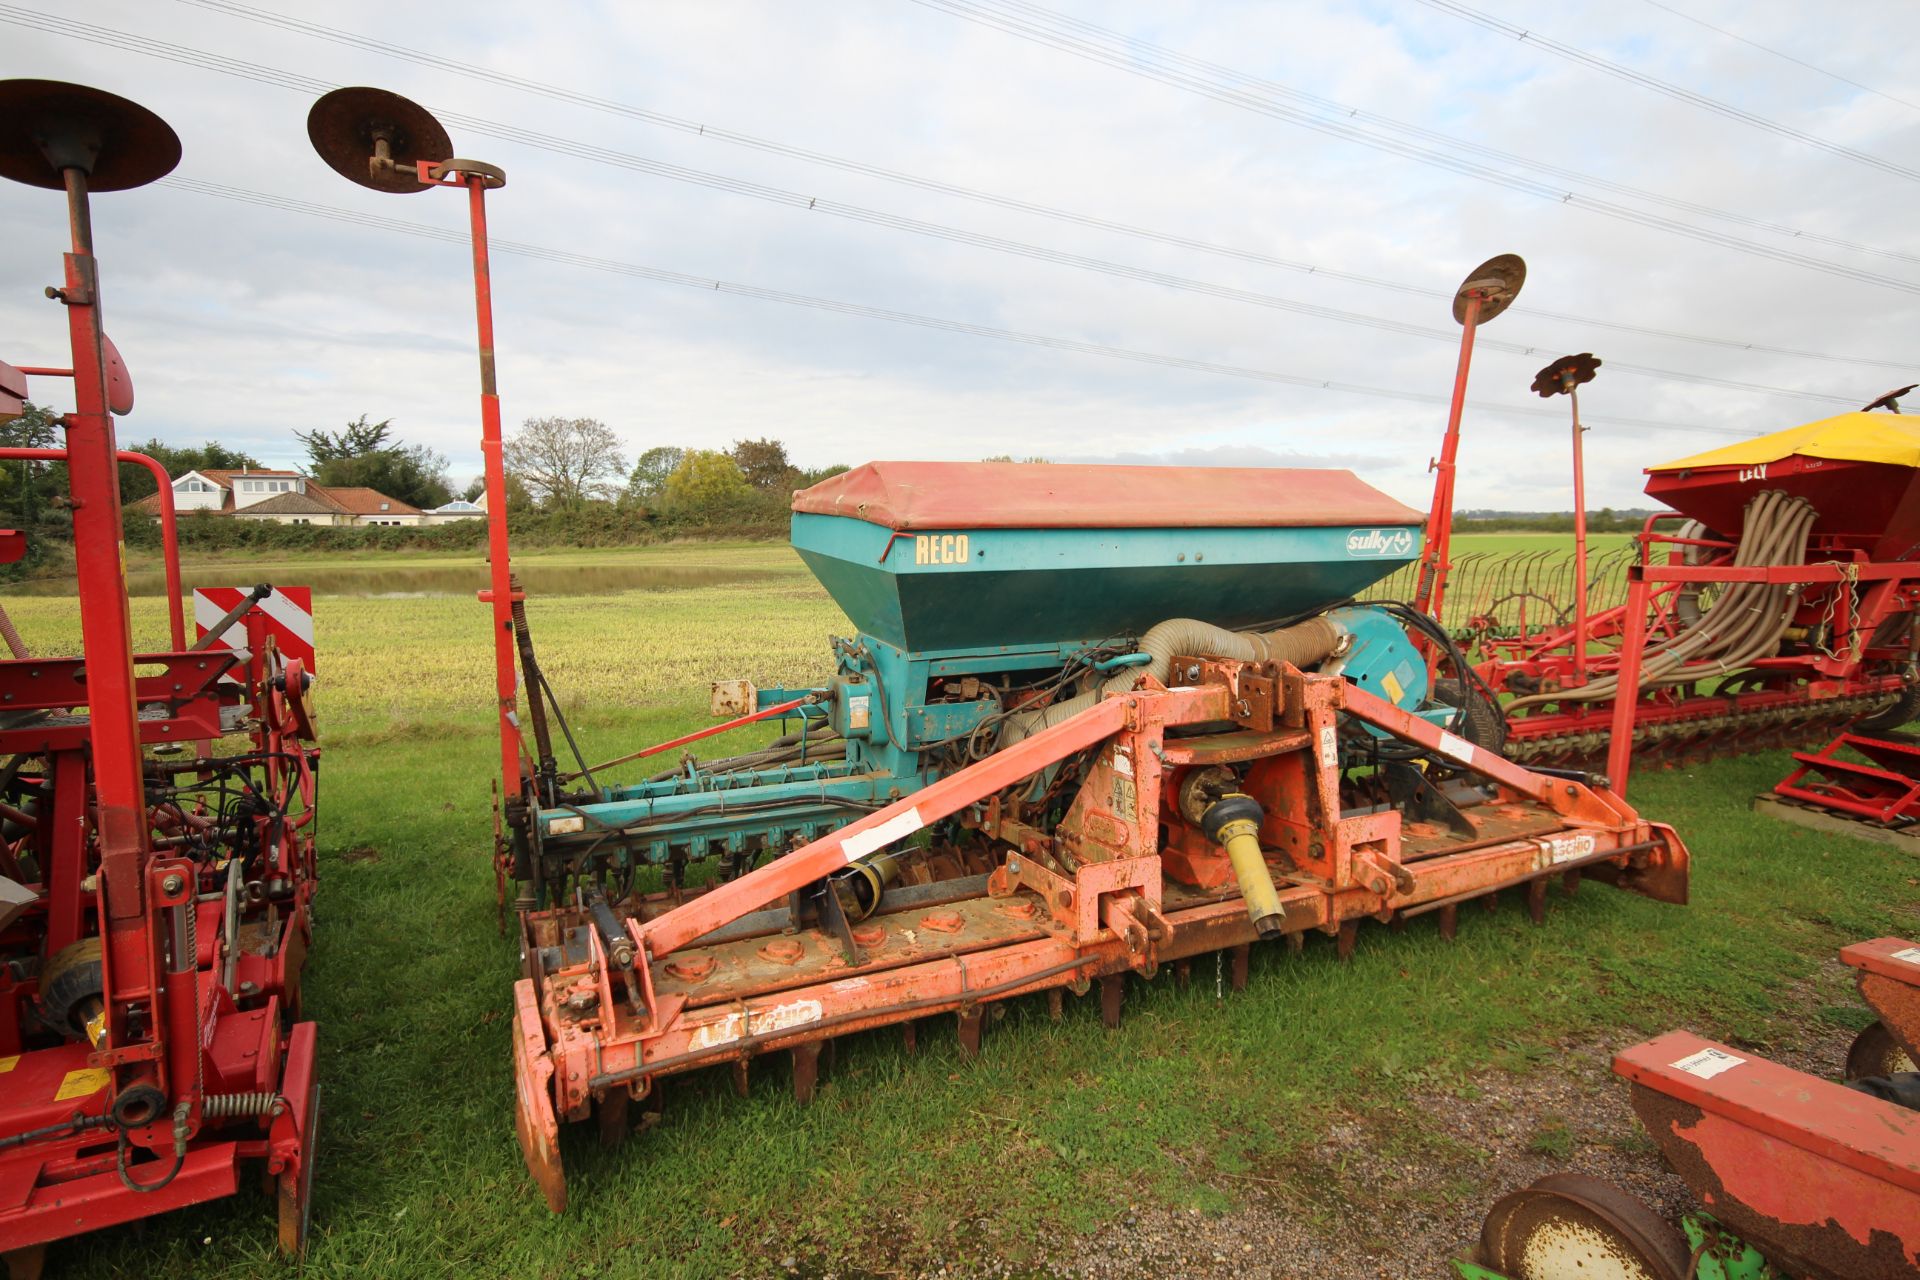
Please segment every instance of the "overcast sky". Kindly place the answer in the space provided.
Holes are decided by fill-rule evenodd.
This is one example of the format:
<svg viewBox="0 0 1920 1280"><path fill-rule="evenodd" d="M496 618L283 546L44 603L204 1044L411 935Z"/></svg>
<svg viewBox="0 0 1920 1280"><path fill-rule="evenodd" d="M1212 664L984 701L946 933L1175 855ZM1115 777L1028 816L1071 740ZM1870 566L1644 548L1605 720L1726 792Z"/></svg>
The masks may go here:
<svg viewBox="0 0 1920 1280"><path fill-rule="evenodd" d="M108 322L139 388L122 440L225 441L276 465L302 460L292 432L369 415L446 454L459 481L480 465L464 200L451 191L387 196L342 181L309 150L303 121L318 84L384 86L447 115L456 151L509 172L487 206L497 240L692 277L693 285L497 251L494 279L505 417L596 416L637 451L773 435L803 464L999 455L1343 466L1423 507L1457 354L1448 298L1472 266L1499 252L1523 254L1530 272L1521 301L1484 330L1474 370L1458 488L1461 506L1544 509L1570 505L1566 402L1531 395L1532 374L1553 355L1592 349L1609 363L1584 395L1592 504L1633 505L1644 465L1830 415L1920 375L1912 343L1920 310L1920 92L1903 73L1920 43L1920 7L1907 0L1850 0L1843 10L1785 0L1475 0L1471 12L1529 28L1523 41L1413 0L1274 0L1176 5L1084 0L571 3L165 0L28 0L0 5L0 76L72 79L131 97L169 120L185 145L177 180L95 202ZM65 363L62 318L39 290L57 278L65 222L57 195L0 183L0 356L15 364ZM1337 384L1304 386L959 333L760 298L713 281L1027 335ZM201 183L454 233L451 242L213 195ZM601 108L352 45L363 37L603 101ZM1535 34L1710 100L1688 103L1554 54ZM1514 189L1405 156L1410 147L1548 189ZM756 186L759 197L661 175L662 165ZM1390 151L1298 124L1300 112L1383 140ZM1302 304L1431 332L1392 332L1297 311ZM773 150L791 148L927 181L902 182ZM1112 263L1123 275L1031 257L1032 249ZM327 24L333 40L260 21L274 15ZM1117 57L1111 36L1077 22L1149 43ZM36 380L35 398L64 404L64 386ZM995 21L1051 33L1046 44L996 28Z"/></svg>

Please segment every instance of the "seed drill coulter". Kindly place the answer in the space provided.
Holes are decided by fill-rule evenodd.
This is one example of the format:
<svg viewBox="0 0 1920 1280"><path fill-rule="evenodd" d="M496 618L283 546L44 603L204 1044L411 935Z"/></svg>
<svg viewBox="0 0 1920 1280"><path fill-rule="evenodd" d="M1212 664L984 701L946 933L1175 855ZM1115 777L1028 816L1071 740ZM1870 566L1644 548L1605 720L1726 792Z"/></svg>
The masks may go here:
<svg viewBox="0 0 1920 1280"><path fill-rule="evenodd" d="M1127 976L1225 951L1240 987L1253 941L1328 933L1348 955L1361 923L1434 913L1450 935L1460 904L1515 886L1540 914L1548 879L1593 878L1667 902L1685 902L1689 860L1679 840L1582 775L1525 770L1475 740L1466 663L1426 616L1406 607L1343 603L1416 556L1423 518L1346 472L875 462L807 489L793 499L792 545L853 623L820 683L793 689L724 681L712 690L721 725L602 765L561 768L548 725L558 719L510 572L486 281L484 192L505 180L496 168L458 159L430 115L393 95L352 88L322 98L309 121L316 147L340 173L379 190L464 186L473 215L502 772L499 859L522 935L524 975L515 985L513 1039L518 1128L529 1169L555 1211L567 1199L557 1125L592 1118L616 1141L671 1074L727 1067L743 1089L753 1058L789 1053L797 1093L811 1096L825 1047L853 1032L952 1017L963 1053L977 1053L986 1006L1021 995L1099 992L1105 1022L1117 1025ZM627 765L722 730L778 719L786 731L762 747L629 779ZM1504 257L1470 276L1455 312L1467 329L1503 308L1519 285L1519 260ZM1431 679L1434 653L1453 676L1449 694Z"/></svg>
<svg viewBox="0 0 1920 1280"><path fill-rule="evenodd" d="M71 235L63 284L45 291L65 312L72 362L62 368L0 366L0 421L22 416L29 377L70 381L76 409L62 418L65 448L0 450L5 458L67 464L83 657L33 657L0 612L9 657L0 658L0 1254L15 1280L37 1277L48 1242L235 1193L244 1167L263 1169L278 1203L281 1245L295 1253L305 1244L317 1108L314 1023L298 1020L300 976L310 937L317 760L303 662L279 656L265 614L279 607L269 586L248 591L193 644L186 639L168 475L150 459L116 450L114 418L133 409L132 378L103 328L100 274L92 243L89 194L139 187L166 174L181 156L176 135L157 117L127 100L77 85L17 79L0 83L0 177L65 192ZM117 463L143 464L156 474L163 508L170 636L165 652L135 653L130 626ZM26 549L19 534L0 530L0 557L16 561Z"/></svg>

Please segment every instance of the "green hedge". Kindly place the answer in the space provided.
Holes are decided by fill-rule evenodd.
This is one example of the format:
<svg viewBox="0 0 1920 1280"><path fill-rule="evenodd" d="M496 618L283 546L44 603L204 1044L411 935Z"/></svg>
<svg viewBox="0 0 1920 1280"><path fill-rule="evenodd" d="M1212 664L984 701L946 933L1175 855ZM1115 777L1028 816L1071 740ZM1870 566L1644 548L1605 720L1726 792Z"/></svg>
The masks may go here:
<svg viewBox="0 0 1920 1280"><path fill-rule="evenodd" d="M513 538L517 547L605 547L641 545L680 538L779 538L787 531L787 514L784 500L777 507L767 502L725 512L665 514L601 504L567 512L530 511L511 515ZM480 518L417 526L360 526L294 525L191 513L179 519L181 548L191 552L246 551L391 551L480 549L486 544L486 521ZM162 542L157 520L130 516L125 530L130 545L157 550Z"/></svg>

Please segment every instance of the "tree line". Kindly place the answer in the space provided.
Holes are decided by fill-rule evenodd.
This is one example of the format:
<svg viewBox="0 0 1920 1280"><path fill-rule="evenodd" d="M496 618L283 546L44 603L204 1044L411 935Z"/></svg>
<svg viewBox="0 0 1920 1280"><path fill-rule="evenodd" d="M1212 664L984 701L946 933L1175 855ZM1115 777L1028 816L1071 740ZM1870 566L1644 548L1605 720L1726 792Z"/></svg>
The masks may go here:
<svg viewBox="0 0 1920 1280"><path fill-rule="evenodd" d="M678 536L772 537L784 531L792 492L849 469L844 464L809 470L793 463L783 442L769 437L737 440L725 450L662 445L645 449L629 464L619 435L598 419L550 416L528 418L503 441L507 505L515 520L515 538L527 545L620 545ZM456 490L446 458L425 445L404 443L390 418L372 422L365 414L339 428L294 433L307 452L305 473L324 487L367 487L424 510L483 494L479 477ZM414 528L281 525L271 522L186 518L181 521L182 541L199 548L481 546L481 521L465 521ZM65 463L0 460L0 527L17 527L29 536L27 560L0 570L5 577L48 572L51 563L71 558ZM175 479L189 472L263 469L252 454L217 442L181 447L150 439L131 448L156 459ZM1455 530L1570 531L1571 513L1470 512L1456 518ZM0 425L0 445L57 448L63 441L56 414L29 404L21 418ZM157 482L144 466L120 464L122 501L132 503L155 492ZM1645 514L1601 508L1587 518L1593 532L1638 531ZM158 531L149 520L129 520L129 543L158 546Z"/></svg>

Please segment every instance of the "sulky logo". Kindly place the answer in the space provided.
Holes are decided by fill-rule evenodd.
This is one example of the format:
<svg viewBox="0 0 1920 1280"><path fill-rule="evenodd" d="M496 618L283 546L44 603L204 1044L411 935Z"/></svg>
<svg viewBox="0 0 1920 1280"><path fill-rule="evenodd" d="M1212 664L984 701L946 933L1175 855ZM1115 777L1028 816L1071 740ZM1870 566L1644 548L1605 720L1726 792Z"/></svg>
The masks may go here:
<svg viewBox="0 0 1920 1280"><path fill-rule="evenodd" d="M1352 557L1379 557L1405 555L1411 550L1413 543L1413 532L1407 529L1393 529L1374 528L1353 530L1346 537L1346 553Z"/></svg>

